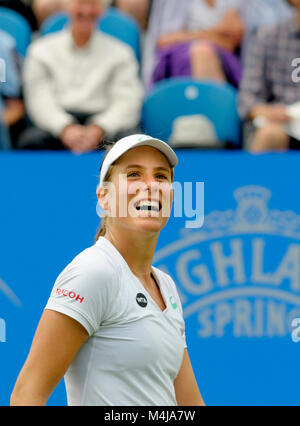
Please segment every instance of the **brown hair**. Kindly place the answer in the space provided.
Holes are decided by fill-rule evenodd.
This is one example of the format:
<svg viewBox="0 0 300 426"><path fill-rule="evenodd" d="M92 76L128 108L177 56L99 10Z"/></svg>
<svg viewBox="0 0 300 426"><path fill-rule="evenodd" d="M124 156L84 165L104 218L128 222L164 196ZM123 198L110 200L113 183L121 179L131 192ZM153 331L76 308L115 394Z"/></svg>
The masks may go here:
<svg viewBox="0 0 300 426"><path fill-rule="evenodd" d="M99 226L99 230L97 232L94 243L96 243L100 236L104 236L106 233L106 227L108 215L105 215L102 220ZM100 173L105 159L112 148L113 146L113 144L104 144L103 147L104 148L106 152L101 164L100 171ZM114 164L110 166L110 167L105 178L104 182L109 182L111 178L112 173L114 166Z"/></svg>
<svg viewBox="0 0 300 426"><path fill-rule="evenodd" d="M102 220L99 226L99 229L95 237L94 243L96 243L101 236L105 236L107 227L107 221L108 217L109 216L105 215ZM101 164L100 171L101 173L102 166L104 162L105 159L112 148L114 144L104 144L103 147L106 151L106 152ZM114 168L114 162L110 167L105 178L104 182L110 182L112 173ZM172 183L174 180L174 169L170 164L171 170L171 177Z"/></svg>

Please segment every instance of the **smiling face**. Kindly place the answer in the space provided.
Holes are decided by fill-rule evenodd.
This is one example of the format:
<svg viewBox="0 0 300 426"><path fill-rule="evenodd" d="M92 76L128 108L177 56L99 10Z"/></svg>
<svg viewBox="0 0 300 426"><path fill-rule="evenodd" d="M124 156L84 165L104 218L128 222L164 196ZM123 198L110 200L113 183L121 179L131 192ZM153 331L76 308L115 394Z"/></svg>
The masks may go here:
<svg viewBox="0 0 300 426"><path fill-rule="evenodd" d="M69 12L72 16L73 28L75 28L78 33L83 34L90 34L93 30L99 17L103 10L103 8L101 0L71 0L69 6Z"/></svg>
<svg viewBox="0 0 300 426"><path fill-rule="evenodd" d="M102 196L100 196L101 188L98 189L98 196L99 202L109 216L108 226L114 226L128 231L157 233L165 226L170 216L173 198L172 182L173 176L173 172L167 159L162 153L153 147L146 146L142 146L130 150L123 155L115 164L112 171L109 188Z"/></svg>

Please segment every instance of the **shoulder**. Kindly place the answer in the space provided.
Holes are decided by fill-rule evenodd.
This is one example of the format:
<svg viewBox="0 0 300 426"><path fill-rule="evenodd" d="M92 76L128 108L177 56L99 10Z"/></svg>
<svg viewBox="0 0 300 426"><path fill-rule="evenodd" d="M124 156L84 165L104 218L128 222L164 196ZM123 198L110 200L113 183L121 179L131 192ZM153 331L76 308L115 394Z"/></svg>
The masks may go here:
<svg viewBox="0 0 300 426"><path fill-rule="evenodd" d="M32 42L29 47L27 55L35 55L46 56L50 54L53 49L57 49L58 46L63 46L66 39L67 41L67 31L65 30L60 31L43 36L41 36Z"/></svg>
<svg viewBox="0 0 300 426"><path fill-rule="evenodd" d="M106 255L98 250L96 246L92 246L79 254L72 260L57 278L45 309L57 311L73 318L83 325L90 336L97 330L102 321L104 321L118 293L119 289L118 280L114 269Z"/></svg>
<svg viewBox="0 0 300 426"><path fill-rule="evenodd" d="M72 260L71 264L78 265L82 270L91 271L94 273L113 273L114 275L115 271L114 266L107 252L99 245L92 245L84 250L80 253Z"/></svg>
<svg viewBox="0 0 300 426"><path fill-rule="evenodd" d="M100 292L107 291L118 290L118 278L116 269L105 252L95 245L86 249L76 256L63 270L58 277L55 284L55 288L63 288L70 287L69 290L76 290L76 291L86 295L97 294Z"/></svg>
<svg viewBox="0 0 300 426"><path fill-rule="evenodd" d="M257 32L257 39L264 41L269 42L269 40L276 39L280 38L284 34L288 35L290 28L294 26L294 18L290 18L282 22L274 24L270 26L265 27L261 27Z"/></svg>
<svg viewBox="0 0 300 426"><path fill-rule="evenodd" d="M110 49L110 53L116 53L118 54L120 58L127 59L135 59L134 53L132 49L129 45L115 37L112 36L101 31L97 31L95 34L95 37L99 44L101 43L102 46L106 49Z"/></svg>

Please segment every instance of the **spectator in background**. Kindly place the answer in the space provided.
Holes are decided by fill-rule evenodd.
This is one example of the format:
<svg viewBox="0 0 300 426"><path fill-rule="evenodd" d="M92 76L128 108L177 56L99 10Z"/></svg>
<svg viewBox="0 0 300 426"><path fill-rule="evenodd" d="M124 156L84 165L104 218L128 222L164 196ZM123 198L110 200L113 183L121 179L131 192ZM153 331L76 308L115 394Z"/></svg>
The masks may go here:
<svg viewBox="0 0 300 426"><path fill-rule="evenodd" d="M300 100L300 83L293 80L293 75L297 70L292 65L294 60L299 57L300 47L300 0L290 0L289 3L296 8L296 15L284 22L267 29L261 28L256 37L252 41L247 51L244 73L239 98L239 110L241 118L246 121L247 135L247 144L252 152L279 151L290 149L299 149L300 142L287 134L287 126L291 119L286 107ZM252 124L258 123L256 127Z"/></svg>
<svg viewBox="0 0 300 426"><path fill-rule="evenodd" d="M251 37L255 36L258 29L262 27L265 28L278 24L290 18L295 14L295 10L290 6L286 0L249 0L245 1L241 0L240 9L242 18L244 22L245 30L242 48L242 58L244 63L246 49L251 41Z"/></svg>
<svg viewBox="0 0 300 426"><path fill-rule="evenodd" d="M12 130L15 125L24 117L24 108L23 101L21 97L21 85L20 76L17 64L16 53L16 48L14 39L4 31L0 30L0 57L1 61L0 65L1 69L0 90L0 96L2 123L8 130ZM12 143L16 142L13 137ZM7 141L6 146L7 148Z"/></svg>
<svg viewBox="0 0 300 426"><path fill-rule="evenodd" d="M105 5L110 5L117 8L122 11L132 16L138 23L142 31L146 30L147 25L150 6L152 0L107 0ZM68 0L32 0L33 10L40 26L50 15L61 10L65 10L65 7ZM8 0L0 0L1 1L10 1Z"/></svg>
<svg viewBox="0 0 300 426"><path fill-rule="evenodd" d="M286 0L251 0L243 1L241 0L240 10L246 27L246 32L254 32L261 27L267 27L272 26L281 22L291 17L294 13L293 9Z"/></svg>
<svg viewBox="0 0 300 426"><path fill-rule="evenodd" d="M72 22L71 27L57 33L49 35L34 42L29 49L24 68L24 92L28 112L36 128L29 128L20 140L19 149L68 149L78 153L96 150L105 135L111 138L130 132L138 126L143 93L138 74L138 65L132 50L122 42L96 30L95 25L103 9L103 0L70 0L69 5Z"/></svg>
<svg viewBox="0 0 300 426"><path fill-rule="evenodd" d="M43 22L51 15L61 10L64 10L67 2L66 0L33 0L32 3L32 8L36 18L37 19L38 27L40 27Z"/></svg>
<svg viewBox="0 0 300 426"><path fill-rule="evenodd" d="M142 31L145 31L147 27L150 8L152 0L114 0L111 5L131 15L138 23Z"/></svg>
<svg viewBox="0 0 300 426"><path fill-rule="evenodd" d="M235 52L240 45L243 34L243 25L239 13L239 0L190 0L183 2L179 0L154 0L145 49L143 77L146 88L149 84L169 77L186 76L191 75L197 78L205 79L209 78L219 82L228 81L238 87L241 77L241 64Z"/></svg>

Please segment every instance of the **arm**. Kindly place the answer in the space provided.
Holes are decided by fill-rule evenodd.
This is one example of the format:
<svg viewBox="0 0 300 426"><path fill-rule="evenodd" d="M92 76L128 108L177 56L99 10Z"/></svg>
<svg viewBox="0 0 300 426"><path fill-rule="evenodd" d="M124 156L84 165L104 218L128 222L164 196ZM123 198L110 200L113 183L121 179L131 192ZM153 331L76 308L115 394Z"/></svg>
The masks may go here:
<svg viewBox="0 0 300 426"><path fill-rule="evenodd" d="M238 97L238 108L240 116L243 120L251 118L252 119L261 114L261 107L266 105L271 94L270 90L271 90L266 70L266 65L268 45L268 39L264 32L260 32L251 39L247 49L246 54L243 75Z"/></svg>
<svg viewBox="0 0 300 426"><path fill-rule="evenodd" d="M205 406L205 404L200 393L194 374L188 353L187 349L185 348L181 367L179 372L174 382L175 391L176 395L176 399L179 406Z"/></svg>
<svg viewBox="0 0 300 426"><path fill-rule="evenodd" d="M213 42L226 49L233 51L238 48L242 40L244 32L244 27L241 19L237 11L233 10L228 10L219 23L215 26L211 28L206 30L193 33L194 39L202 39L207 40Z"/></svg>
<svg viewBox="0 0 300 426"><path fill-rule="evenodd" d="M241 18L238 12L234 10L229 10L222 19L215 27L211 29L211 32L216 34L218 36L222 36L226 39L232 43L232 48L233 50L239 46L242 40L244 32L244 26Z"/></svg>
<svg viewBox="0 0 300 426"><path fill-rule="evenodd" d="M103 130L98 126L93 124L86 126L77 124L73 124L65 127L65 128L60 136L62 143L70 150L74 153L79 154L92 151L97 149L104 135Z"/></svg>
<svg viewBox="0 0 300 426"><path fill-rule="evenodd" d="M231 10L226 13L221 21L214 27L204 30L200 30L195 32L181 31L175 33L167 34L159 38L158 43L158 47L162 47L173 44L198 40L205 40L213 42L224 48L231 50L235 50L240 45L244 31L243 23L238 13L234 10Z"/></svg>
<svg viewBox="0 0 300 426"><path fill-rule="evenodd" d="M74 123L74 120L72 116L64 111L57 101L50 76L49 70L43 60L41 54L34 44L32 45L24 64L24 83L25 105L29 114L35 125L57 137L59 137L66 126Z"/></svg>
<svg viewBox="0 0 300 426"><path fill-rule="evenodd" d="M20 373L11 396L11 405L32 406L39 406L45 405L48 399L55 388L62 378L81 346L85 343L89 336L83 326L73 319L61 313L49 310L45 310L38 326L29 355Z"/></svg>
<svg viewBox="0 0 300 426"><path fill-rule="evenodd" d="M250 114L250 119L253 120L257 117L260 116L265 117L268 121L275 122L287 122L291 120L291 116L288 115L286 107L284 104L257 104L251 109Z"/></svg>
<svg viewBox="0 0 300 426"><path fill-rule="evenodd" d="M105 111L95 115L89 120L89 124L96 125L109 135L113 135L117 132L135 127L139 122L143 96L143 91L141 82L138 75L138 65L134 55L126 52L122 52L123 57L116 66L109 85L108 92L108 106Z"/></svg>
<svg viewBox="0 0 300 426"><path fill-rule="evenodd" d="M81 347L98 328L106 314L106 309L110 308L109 302L114 299L119 289L117 278L115 271L105 257L99 257L98 251L86 250L76 257L59 275L55 283L35 335L29 355L15 385L11 398L11 405L45 405L50 395L63 376ZM71 290L77 297L65 297Z"/></svg>
<svg viewBox="0 0 300 426"><path fill-rule="evenodd" d="M5 108L3 114L4 121L5 121L8 126L11 126L18 122L20 119L24 117L24 115L25 111L23 101L20 99L7 99L5 103Z"/></svg>

